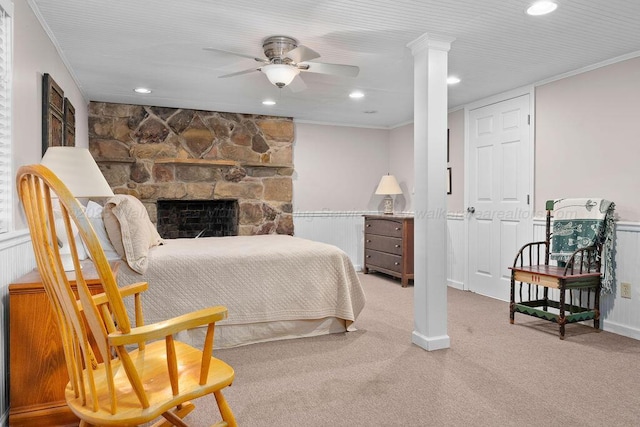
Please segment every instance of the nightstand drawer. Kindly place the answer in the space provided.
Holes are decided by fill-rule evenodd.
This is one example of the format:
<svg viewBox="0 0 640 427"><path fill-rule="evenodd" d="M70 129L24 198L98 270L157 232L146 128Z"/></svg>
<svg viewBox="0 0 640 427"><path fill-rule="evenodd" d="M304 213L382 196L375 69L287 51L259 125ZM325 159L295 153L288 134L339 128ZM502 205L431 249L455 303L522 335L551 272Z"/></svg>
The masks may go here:
<svg viewBox="0 0 640 427"><path fill-rule="evenodd" d="M401 238L403 234L403 225L402 221L391 220L383 219L368 219L368 217L365 221L365 233L369 234L373 234Z"/></svg>
<svg viewBox="0 0 640 427"><path fill-rule="evenodd" d="M371 234L365 234L365 244L366 248L374 250L393 254L398 255L403 255L402 240L401 238L389 237Z"/></svg>
<svg viewBox="0 0 640 427"><path fill-rule="evenodd" d="M375 269L375 267L378 267L399 273L402 272L402 256L395 255L377 251L373 250L367 250L365 253L365 263L367 267Z"/></svg>

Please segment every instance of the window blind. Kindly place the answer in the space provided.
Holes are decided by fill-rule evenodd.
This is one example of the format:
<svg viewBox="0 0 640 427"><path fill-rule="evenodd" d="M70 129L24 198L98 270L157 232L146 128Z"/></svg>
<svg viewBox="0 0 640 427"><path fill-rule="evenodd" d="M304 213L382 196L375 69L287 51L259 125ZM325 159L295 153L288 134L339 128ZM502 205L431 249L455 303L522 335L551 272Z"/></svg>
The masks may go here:
<svg viewBox="0 0 640 427"><path fill-rule="evenodd" d="M11 36L12 32L11 3L5 0L0 0L0 233L7 233L10 227L12 206L11 201L13 189L12 184L11 125L11 83L12 45Z"/></svg>

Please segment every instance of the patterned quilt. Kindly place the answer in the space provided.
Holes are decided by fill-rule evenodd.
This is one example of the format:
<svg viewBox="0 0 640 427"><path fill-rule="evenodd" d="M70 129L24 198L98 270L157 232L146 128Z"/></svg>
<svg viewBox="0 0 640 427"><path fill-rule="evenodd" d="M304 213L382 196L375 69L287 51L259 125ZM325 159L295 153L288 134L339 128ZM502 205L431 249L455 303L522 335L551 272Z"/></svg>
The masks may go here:
<svg viewBox="0 0 640 427"><path fill-rule="evenodd" d="M554 217L552 234L551 259L566 263L575 250L599 243L605 247L602 262L603 268L603 290L610 293L613 285L613 262L612 258L614 226L614 220L613 215L615 206L613 202L597 198L559 199L554 201Z"/></svg>

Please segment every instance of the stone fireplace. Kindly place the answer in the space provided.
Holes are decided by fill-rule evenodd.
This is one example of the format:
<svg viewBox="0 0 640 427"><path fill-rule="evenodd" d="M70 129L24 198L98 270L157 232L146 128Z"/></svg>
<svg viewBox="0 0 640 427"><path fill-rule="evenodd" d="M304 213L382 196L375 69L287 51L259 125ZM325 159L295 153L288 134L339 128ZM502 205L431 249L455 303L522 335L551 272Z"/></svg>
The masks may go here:
<svg viewBox="0 0 640 427"><path fill-rule="evenodd" d="M269 234L293 234L292 177L294 170L292 153L294 137L293 119L289 118L122 104L91 102L89 108L89 148L114 192L118 194L130 194L139 198L146 207L153 222L159 224L158 205L168 201L182 201L187 202L233 200L237 205L237 235ZM213 213L204 215L210 221L215 221Z"/></svg>

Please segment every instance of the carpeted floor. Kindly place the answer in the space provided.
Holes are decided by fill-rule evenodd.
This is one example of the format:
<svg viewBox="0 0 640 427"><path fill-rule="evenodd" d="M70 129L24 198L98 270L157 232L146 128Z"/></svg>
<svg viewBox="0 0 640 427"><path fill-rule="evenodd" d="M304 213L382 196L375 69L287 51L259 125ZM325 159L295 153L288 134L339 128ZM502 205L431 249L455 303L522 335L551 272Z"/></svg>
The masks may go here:
<svg viewBox="0 0 640 427"><path fill-rule="evenodd" d="M224 393L241 426L501 426L544 425L581 426L640 426L640 342L578 324L568 325L565 341L558 340L556 324L516 314L516 325L508 324L508 303L453 289L448 290L448 328L451 344L450 349L428 352L410 343L413 326L413 287L402 288L398 281L379 275L360 275L367 297L367 304L356 324L359 331L320 337L267 343L216 351L216 356L230 363L236 370L236 382ZM219 419L212 396L195 401L197 408L187 419L191 426L208 426Z"/></svg>

